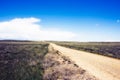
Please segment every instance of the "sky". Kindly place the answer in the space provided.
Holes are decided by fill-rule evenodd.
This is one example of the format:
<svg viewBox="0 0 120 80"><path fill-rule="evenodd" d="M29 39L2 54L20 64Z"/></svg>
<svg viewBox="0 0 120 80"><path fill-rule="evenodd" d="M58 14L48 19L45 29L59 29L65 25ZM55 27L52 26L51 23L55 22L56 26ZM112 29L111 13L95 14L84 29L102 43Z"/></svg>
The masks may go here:
<svg viewBox="0 0 120 80"><path fill-rule="evenodd" d="M25 40L38 40L36 41L43 40L50 40L69 41L80 41L84 42L89 41L115 41L119 42L120 40L120 0L0 0L0 39L2 40L6 39Z"/></svg>

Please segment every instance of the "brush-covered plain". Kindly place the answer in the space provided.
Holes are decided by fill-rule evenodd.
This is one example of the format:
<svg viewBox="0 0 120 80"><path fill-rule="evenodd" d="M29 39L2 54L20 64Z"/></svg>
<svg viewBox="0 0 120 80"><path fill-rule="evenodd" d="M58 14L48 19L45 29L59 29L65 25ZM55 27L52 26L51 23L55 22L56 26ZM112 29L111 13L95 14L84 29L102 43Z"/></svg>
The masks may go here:
<svg viewBox="0 0 120 80"><path fill-rule="evenodd" d="M58 41L53 41L53 43L55 43L59 45L67 47L73 49L85 51L93 53L102 55L114 58L120 59L120 42L58 42L60 41L56 42Z"/></svg>
<svg viewBox="0 0 120 80"><path fill-rule="evenodd" d="M49 51L47 51L48 44L44 43L30 42L1 42L0 45L0 80L42 80L43 71L42 62L43 59L45 54Z"/></svg>

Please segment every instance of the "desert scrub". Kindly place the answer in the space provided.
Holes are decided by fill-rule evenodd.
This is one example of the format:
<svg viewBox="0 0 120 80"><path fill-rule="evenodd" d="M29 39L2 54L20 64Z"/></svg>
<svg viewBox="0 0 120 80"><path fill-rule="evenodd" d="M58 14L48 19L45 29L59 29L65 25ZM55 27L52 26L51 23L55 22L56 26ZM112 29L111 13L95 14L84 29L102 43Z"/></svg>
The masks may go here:
<svg viewBox="0 0 120 80"><path fill-rule="evenodd" d="M43 72L42 61L44 57L44 56L48 51L47 46L48 48L48 44L33 44L35 43L29 44L17 44L17 41L15 44L9 43L11 44L4 43L6 44L0 44L0 80L42 80Z"/></svg>
<svg viewBox="0 0 120 80"><path fill-rule="evenodd" d="M114 58L120 59L120 42L52 42L58 44L59 45L74 49L85 51L93 53L102 55Z"/></svg>
<svg viewBox="0 0 120 80"><path fill-rule="evenodd" d="M83 69L78 67L78 65L76 64L67 57L61 55L57 53L56 52L56 51L49 53L45 55L44 59L43 64L44 71L43 80L98 80L93 76L88 74L90 73L87 72Z"/></svg>

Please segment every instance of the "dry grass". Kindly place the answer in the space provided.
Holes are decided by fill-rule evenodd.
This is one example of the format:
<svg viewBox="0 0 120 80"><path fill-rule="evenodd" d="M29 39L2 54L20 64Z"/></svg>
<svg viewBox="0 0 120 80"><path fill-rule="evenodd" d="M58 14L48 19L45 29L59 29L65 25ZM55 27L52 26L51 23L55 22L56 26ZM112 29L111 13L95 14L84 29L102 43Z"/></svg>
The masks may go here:
<svg viewBox="0 0 120 80"><path fill-rule="evenodd" d="M42 65L42 61L44 57L44 56L47 52L48 48L47 50L48 44L43 44L29 43L28 41L28 44L20 42L19 41L17 45L17 42L14 43L0 43L0 80L42 80L43 70Z"/></svg>
<svg viewBox="0 0 120 80"><path fill-rule="evenodd" d="M58 44L59 45L67 47L73 49L80 50L93 53L102 55L114 58L120 59L120 42L52 42Z"/></svg>
<svg viewBox="0 0 120 80"><path fill-rule="evenodd" d="M56 54L56 50L55 52L49 53L45 56L43 63L44 72L43 79L44 80L98 80L93 76L89 74L89 73L84 70L80 68L73 62L68 58L57 53Z"/></svg>
<svg viewBox="0 0 120 80"><path fill-rule="evenodd" d="M11 41L6 42L2 41L4 42L0 42L0 80L96 80L96 78L95 77L90 75L84 70L78 67L78 65L77 65L67 57L61 55L58 51L54 51L52 48L47 54L48 50L48 44L44 42L27 42Z"/></svg>

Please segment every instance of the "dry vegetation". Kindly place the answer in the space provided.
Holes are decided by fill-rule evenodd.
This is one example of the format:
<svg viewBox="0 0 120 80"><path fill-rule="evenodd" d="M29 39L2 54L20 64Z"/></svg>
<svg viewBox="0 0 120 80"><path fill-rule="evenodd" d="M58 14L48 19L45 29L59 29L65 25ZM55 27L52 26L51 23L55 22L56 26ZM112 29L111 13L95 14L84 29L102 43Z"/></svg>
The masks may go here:
<svg viewBox="0 0 120 80"><path fill-rule="evenodd" d="M88 73L84 70L78 67L78 65L73 62L67 57L61 55L61 53L60 55L58 51L53 51L55 52L48 53L45 57L43 62L43 66L44 70L43 80L97 80L96 78Z"/></svg>
<svg viewBox="0 0 120 80"><path fill-rule="evenodd" d="M21 42L7 43L9 42L5 43L4 42L0 43L0 80L42 80L43 71L42 62L44 56L47 52L48 48L47 50L48 44L39 44L33 43L33 42L29 44L28 42L24 42L24 44Z"/></svg>
<svg viewBox="0 0 120 80"><path fill-rule="evenodd" d="M44 42L40 42L22 41L1 41L0 44L0 80L98 80L93 76L89 74L89 73L82 69L77 66L79 65L76 64L67 57L64 56L59 53L61 52L55 51L53 50L48 52L48 46L49 44Z"/></svg>
<svg viewBox="0 0 120 80"><path fill-rule="evenodd" d="M74 49L85 51L93 53L102 55L115 58L120 59L120 42L52 42L58 44L59 45Z"/></svg>

